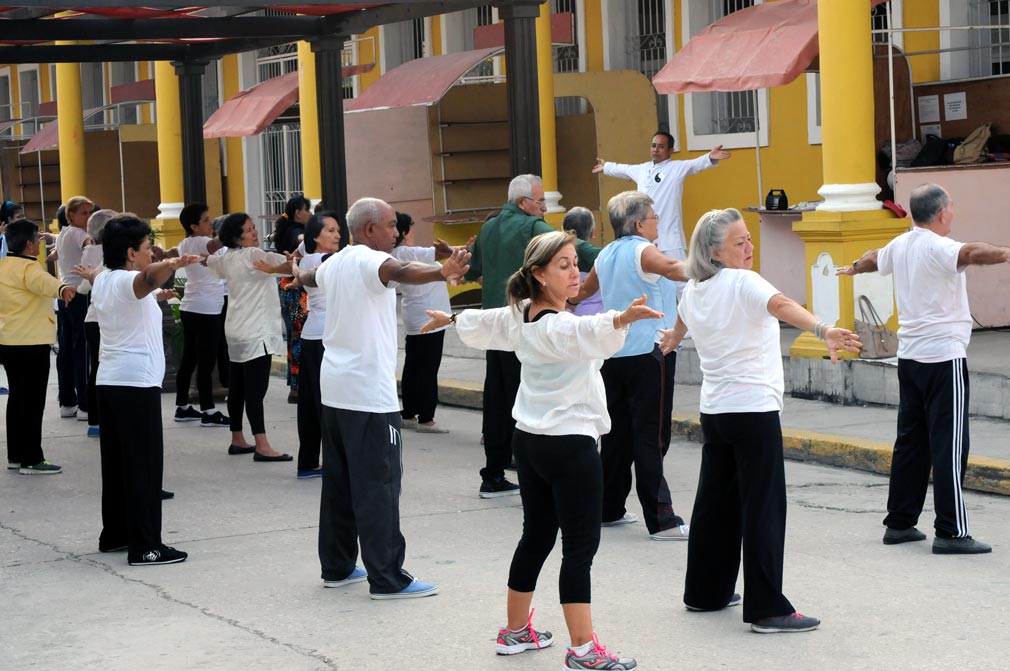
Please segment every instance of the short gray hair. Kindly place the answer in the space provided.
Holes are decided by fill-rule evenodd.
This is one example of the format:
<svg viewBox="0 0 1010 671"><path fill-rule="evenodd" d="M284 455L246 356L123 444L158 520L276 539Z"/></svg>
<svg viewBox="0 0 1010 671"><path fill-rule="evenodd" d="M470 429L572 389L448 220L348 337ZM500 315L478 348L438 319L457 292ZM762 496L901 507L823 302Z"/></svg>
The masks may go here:
<svg viewBox="0 0 1010 671"><path fill-rule="evenodd" d="M391 207L384 201L378 198L367 197L359 199L352 204L348 210L346 216L347 225L352 235L362 232L364 227L370 223L379 223L382 217L382 212L383 208Z"/></svg>
<svg viewBox="0 0 1010 671"><path fill-rule="evenodd" d="M536 184L542 186L542 181L541 177L531 174L524 174L514 177L509 184L507 198L509 203L516 203L519 199L523 197L532 199L533 188Z"/></svg>
<svg viewBox="0 0 1010 671"><path fill-rule="evenodd" d="M712 210L702 215L697 224L691 237L685 272L689 279L703 281L715 276L724 265L713 259L713 252L721 247L727 236L727 230L730 225L743 219L741 214L737 209L730 208L723 210Z"/></svg>
<svg viewBox="0 0 1010 671"><path fill-rule="evenodd" d="M613 196L608 203L608 213L615 235L615 239L636 234L635 223L645 219L649 208L654 205L654 201L651 197L640 191L626 191Z"/></svg>
<svg viewBox="0 0 1010 671"><path fill-rule="evenodd" d="M939 214L949 204L949 197L946 191L936 183L927 183L917 187L911 192L909 207L914 223L918 225L926 225L932 223Z"/></svg>
<svg viewBox="0 0 1010 671"><path fill-rule="evenodd" d="M102 209L93 213L89 218L87 224L87 232L90 238L97 244L101 244L101 234L107 222L118 214L110 209Z"/></svg>
<svg viewBox="0 0 1010 671"><path fill-rule="evenodd" d="M565 215L562 222L563 230L574 232L577 238L583 240L589 240L595 227L595 220L591 211L584 207L577 206L570 209Z"/></svg>

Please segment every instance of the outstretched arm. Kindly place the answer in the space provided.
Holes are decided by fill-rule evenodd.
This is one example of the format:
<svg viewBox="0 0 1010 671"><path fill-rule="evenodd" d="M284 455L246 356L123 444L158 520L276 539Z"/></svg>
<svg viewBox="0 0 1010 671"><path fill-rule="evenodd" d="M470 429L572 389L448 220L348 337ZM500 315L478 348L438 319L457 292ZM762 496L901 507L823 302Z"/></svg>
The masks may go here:
<svg viewBox="0 0 1010 671"><path fill-rule="evenodd" d="M668 257L657 248L650 245L644 249L641 258L642 269L648 273L657 274L674 281L687 281L688 278L685 273L685 266L684 262Z"/></svg>
<svg viewBox="0 0 1010 671"><path fill-rule="evenodd" d="M388 259L379 267L379 277L384 285L394 282L401 284L423 284L439 281L447 281L453 284L459 284L469 267L467 263L470 257L470 252L463 248L453 250L450 256L443 265L435 265L413 262L405 263L393 258Z"/></svg>
<svg viewBox="0 0 1010 671"><path fill-rule="evenodd" d="M961 248L958 257L958 268L973 265L993 265L1001 263L1010 263L1010 248L1006 247L1000 247L982 242L965 243Z"/></svg>
<svg viewBox="0 0 1010 671"><path fill-rule="evenodd" d="M842 350L854 353L858 353L861 347L861 343L856 335L847 329L831 326L819 319L793 300L781 294L776 294L769 301L767 307L769 314L798 328L812 332L824 341L828 348L833 364L837 363L837 353Z"/></svg>
<svg viewBox="0 0 1010 671"><path fill-rule="evenodd" d="M850 265L838 267L836 271L836 275L846 275L853 276L861 273L874 272L878 270L877 259L879 249L874 249L866 252L861 258L856 260Z"/></svg>
<svg viewBox="0 0 1010 671"><path fill-rule="evenodd" d="M184 255L179 257L151 264L135 277L133 285L136 298L141 299L159 289L169 278L174 270L199 262L202 258L198 255Z"/></svg>

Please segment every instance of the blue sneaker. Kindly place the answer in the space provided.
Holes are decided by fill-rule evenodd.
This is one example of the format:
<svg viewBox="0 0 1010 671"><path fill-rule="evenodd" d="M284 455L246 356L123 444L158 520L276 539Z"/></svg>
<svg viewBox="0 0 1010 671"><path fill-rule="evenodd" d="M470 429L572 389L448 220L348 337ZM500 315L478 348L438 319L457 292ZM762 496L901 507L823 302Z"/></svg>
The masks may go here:
<svg viewBox="0 0 1010 671"><path fill-rule="evenodd" d="M355 566L354 570L346 577L340 580L324 580L324 588L335 588L361 582L367 579L367 572L365 569Z"/></svg>
<svg viewBox="0 0 1010 671"><path fill-rule="evenodd" d="M9 389L5 387L0 387L0 395L8 395L9 393Z"/></svg>
<svg viewBox="0 0 1010 671"><path fill-rule="evenodd" d="M87 437L92 438L100 438L100 428L97 426L89 426L87 430Z"/></svg>
<svg viewBox="0 0 1010 671"><path fill-rule="evenodd" d="M322 468L317 468L315 469L311 469L303 470L301 469L297 470L297 479L304 479L317 478L322 476Z"/></svg>
<svg viewBox="0 0 1010 671"><path fill-rule="evenodd" d="M434 584L424 582L414 578L410 584L398 592L388 593L371 593L370 597L375 600L387 600L396 599L419 598L433 595L438 592L438 586Z"/></svg>

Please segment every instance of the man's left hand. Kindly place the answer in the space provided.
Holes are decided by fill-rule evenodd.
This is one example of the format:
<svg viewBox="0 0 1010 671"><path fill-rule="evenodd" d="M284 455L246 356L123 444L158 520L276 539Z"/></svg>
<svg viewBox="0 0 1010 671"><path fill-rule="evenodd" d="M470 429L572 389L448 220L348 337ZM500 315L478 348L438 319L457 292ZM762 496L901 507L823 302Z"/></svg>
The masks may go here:
<svg viewBox="0 0 1010 671"><path fill-rule="evenodd" d="M443 265L441 272L446 281L455 286L465 282L463 277L469 269L468 262L472 254L466 249L455 249Z"/></svg>
<svg viewBox="0 0 1010 671"><path fill-rule="evenodd" d="M714 148L709 154L709 158L714 161L723 160L731 158L731 153L723 149L721 144Z"/></svg>

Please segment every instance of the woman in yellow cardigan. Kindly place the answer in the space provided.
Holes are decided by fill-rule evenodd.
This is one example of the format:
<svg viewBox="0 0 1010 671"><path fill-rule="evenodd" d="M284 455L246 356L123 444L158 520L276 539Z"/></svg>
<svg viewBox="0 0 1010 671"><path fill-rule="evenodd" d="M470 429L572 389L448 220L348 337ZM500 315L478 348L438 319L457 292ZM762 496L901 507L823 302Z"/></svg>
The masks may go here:
<svg viewBox="0 0 1010 671"><path fill-rule="evenodd" d="M67 304L76 295L76 288L64 284L46 272L38 261L39 247L39 229L32 221L20 220L7 225L6 236L9 254L0 261L0 358L6 371L10 390L7 407L6 430L9 469L19 468L21 474L53 474L61 472L61 467L46 461L41 444L42 421L49 376L51 346L56 340L56 318L53 306L53 298L62 298Z"/></svg>

